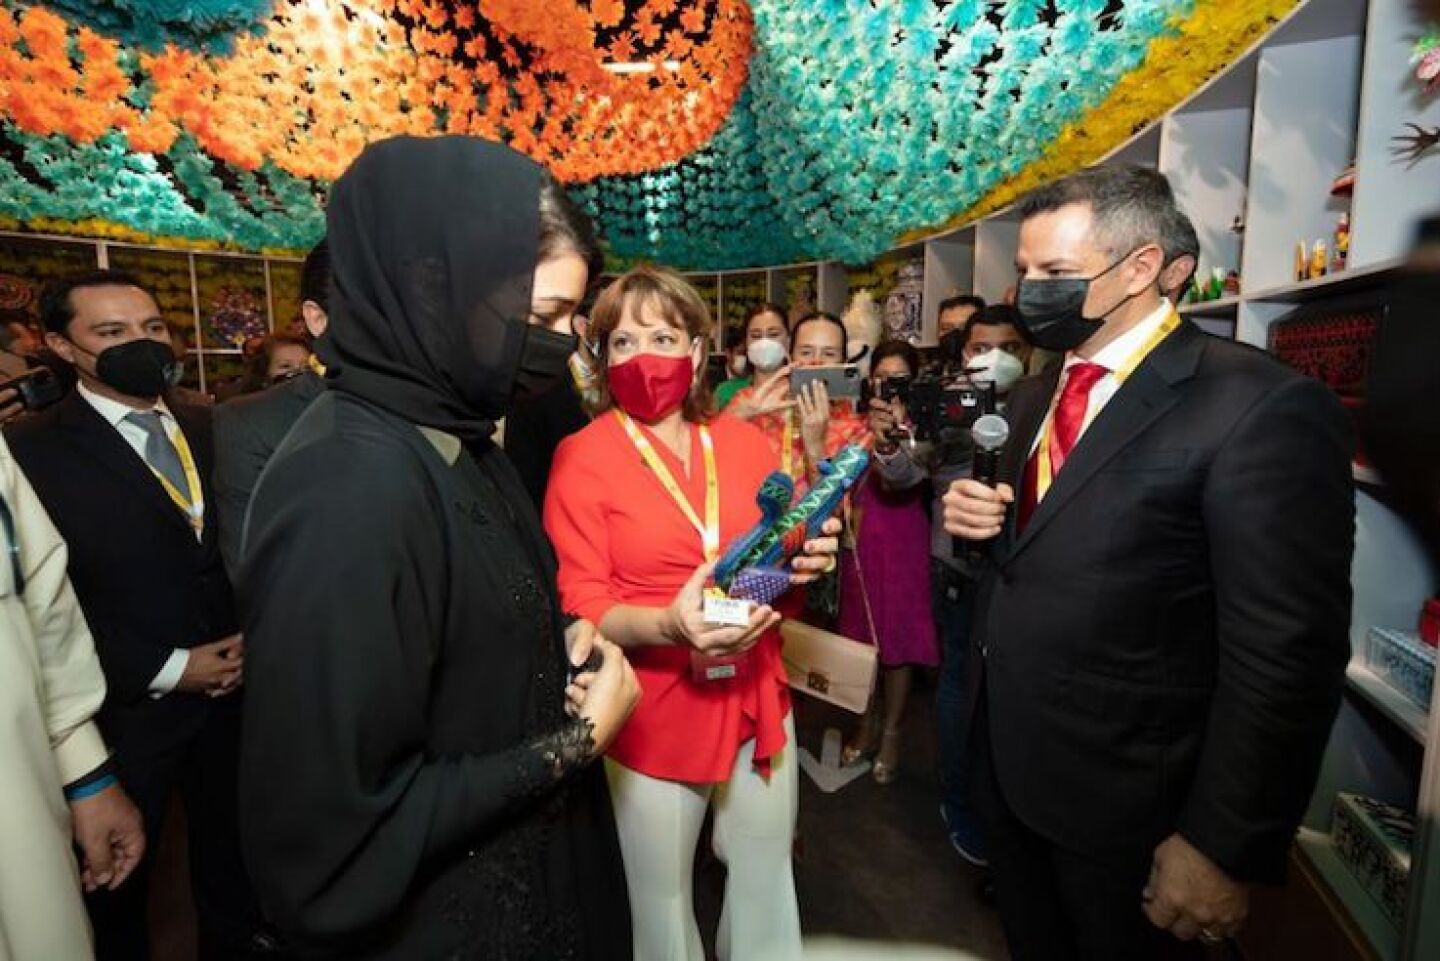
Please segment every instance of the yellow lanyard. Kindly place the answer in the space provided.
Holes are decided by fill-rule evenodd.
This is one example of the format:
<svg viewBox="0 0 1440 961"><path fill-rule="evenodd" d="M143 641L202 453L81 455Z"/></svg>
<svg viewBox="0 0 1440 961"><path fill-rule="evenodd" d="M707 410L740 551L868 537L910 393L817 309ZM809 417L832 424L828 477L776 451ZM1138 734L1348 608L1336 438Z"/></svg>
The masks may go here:
<svg viewBox="0 0 1440 961"><path fill-rule="evenodd" d="M713 441L708 426L700 424L699 431L703 452L706 485L705 518L702 522L672 474L647 437L624 411L615 407L615 414L647 465L701 537L706 563L718 559L720 552L720 523L718 477Z"/></svg>
<svg viewBox="0 0 1440 961"><path fill-rule="evenodd" d="M194 459L183 431L177 429L170 439L178 454L186 480L187 492L182 494L167 478L151 467L152 472L174 504L186 515L198 538L202 533L204 524L203 509L203 492ZM171 434L166 430L167 437Z"/></svg>
<svg viewBox="0 0 1440 961"><path fill-rule="evenodd" d="M1141 363L1160 343L1180 326L1180 316L1172 310L1158 328L1112 373L1118 385L1122 385ZM1052 402L1039 443L1037 453L1036 491L1038 501L1043 499L1054 480L1050 450L1050 443L1056 405L1061 391L1057 391L1056 398ZM1091 417L1087 409L1087 421Z"/></svg>

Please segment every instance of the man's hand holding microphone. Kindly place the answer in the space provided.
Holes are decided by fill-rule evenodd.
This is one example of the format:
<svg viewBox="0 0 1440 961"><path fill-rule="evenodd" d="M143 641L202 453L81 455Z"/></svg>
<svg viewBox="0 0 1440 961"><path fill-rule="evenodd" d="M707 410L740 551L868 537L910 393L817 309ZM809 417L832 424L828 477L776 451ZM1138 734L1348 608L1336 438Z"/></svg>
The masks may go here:
<svg viewBox="0 0 1440 961"><path fill-rule="evenodd" d="M972 552L979 545L993 540L1003 529L1008 508L1015 500L1013 487L997 481L1001 451L1009 437L1009 424L999 414L985 414L977 419L970 433L974 445L972 477L953 482L943 499L945 528L956 540L956 553L961 554L965 543Z"/></svg>

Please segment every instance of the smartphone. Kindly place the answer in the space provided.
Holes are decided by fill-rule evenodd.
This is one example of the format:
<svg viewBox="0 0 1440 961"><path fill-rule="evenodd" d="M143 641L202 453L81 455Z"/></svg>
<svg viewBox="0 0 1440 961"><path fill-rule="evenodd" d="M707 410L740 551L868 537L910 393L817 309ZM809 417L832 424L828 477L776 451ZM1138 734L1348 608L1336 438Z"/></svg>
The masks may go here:
<svg viewBox="0 0 1440 961"><path fill-rule="evenodd" d="M63 390L58 380L50 369L45 367L38 367L14 378L0 383L0 393L8 389L15 391L16 399L25 411L38 411L59 401L63 396Z"/></svg>
<svg viewBox="0 0 1440 961"><path fill-rule="evenodd" d="M794 368L790 375L791 396L798 396L810 383L817 382L825 383L831 401L845 399L858 401L860 399L863 379L857 365L839 365L837 366L801 367Z"/></svg>

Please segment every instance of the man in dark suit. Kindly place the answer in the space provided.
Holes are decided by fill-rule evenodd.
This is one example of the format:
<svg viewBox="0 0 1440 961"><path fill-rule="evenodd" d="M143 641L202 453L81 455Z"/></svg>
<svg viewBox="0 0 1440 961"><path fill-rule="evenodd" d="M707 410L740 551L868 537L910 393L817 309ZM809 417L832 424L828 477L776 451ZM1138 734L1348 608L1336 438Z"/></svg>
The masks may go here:
<svg viewBox="0 0 1440 961"><path fill-rule="evenodd" d="M1164 177L1143 167L1106 167L1086 171L1036 192L1021 206L1018 307L1032 340L1066 355L1060 368L1015 387L1008 412L1012 428L997 489L959 480L946 496L946 527L953 535L994 543L977 600L973 672L979 703L969 730L978 805L986 819L1002 917L1014 959L1117 961L1182 955L1234 934L1248 913L1248 884L1279 879L1340 699L1347 660L1353 508L1346 421L1337 400L1322 387L1249 347L1210 337L1182 320L1160 294L1164 236L1177 210Z"/></svg>
<svg viewBox="0 0 1440 961"><path fill-rule="evenodd" d="M132 277L104 271L57 281L43 293L42 318L50 347L79 373L77 389L52 408L6 426L8 443L69 547L69 575L94 636L109 690L98 723L114 749L119 776L142 813L147 834L158 839L168 800L178 788L185 803L202 959L246 957L258 929L258 914L240 858L236 833L236 776L243 646L217 545L214 498L207 479L212 457L209 411L162 398L176 370L169 332L153 298ZM93 895L89 903L100 960L147 958L146 906L151 858L147 858L127 886Z"/></svg>
<svg viewBox="0 0 1440 961"><path fill-rule="evenodd" d="M238 397L218 406L214 412L214 425L216 462L214 480L219 512L220 550L233 582L240 569L245 520L251 495L269 459L308 405L325 390L323 377L314 370L307 370L257 393ZM311 337L319 340L328 325L328 287L330 275L328 247L323 239L305 258L301 280L301 316Z"/></svg>

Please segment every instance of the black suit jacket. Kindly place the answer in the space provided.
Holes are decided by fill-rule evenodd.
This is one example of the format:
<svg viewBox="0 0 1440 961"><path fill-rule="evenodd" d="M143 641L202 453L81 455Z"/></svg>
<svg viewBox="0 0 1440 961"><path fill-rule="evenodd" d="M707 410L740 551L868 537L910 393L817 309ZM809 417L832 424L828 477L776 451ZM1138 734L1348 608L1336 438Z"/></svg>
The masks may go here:
<svg viewBox="0 0 1440 961"><path fill-rule="evenodd" d="M991 746L999 788L1010 807L1031 828L1061 846L1097 855L1136 856L1176 830L1233 876L1246 881L1277 878L1310 792L1341 694L1348 657L1353 504L1348 423L1333 394L1254 349L1208 336L1186 323L1153 350L1087 429L1022 534L1010 526L996 545L977 600L974 683L983 675ZM1059 370L1018 385L1010 401L1012 439L1000 472L1015 488L1058 381Z"/></svg>
<svg viewBox="0 0 1440 961"><path fill-rule="evenodd" d="M203 543L197 540L185 515L172 503L144 461L77 391L54 406L5 427L10 447L67 544L71 580L92 631L109 690L100 715L101 727L117 750L132 756L161 752L185 741L201 727L216 703L202 695L175 692L154 700L147 687L175 648L189 648L227 636L237 630L233 599L217 550L215 496L207 481L213 460L209 409L167 402L189 443L205 486L206 523Z"/></svg>
<svg viewBox="0 0 1440 961"><path fill-rule="evenodd" d="M315 398L324 392L324 380L315 373L307 372L258 393L238 397L214 408L215 488L218 509L219 543L226 568L233 580L239 572L245 520L251 496L265 467L291 428Z"/></svg>

